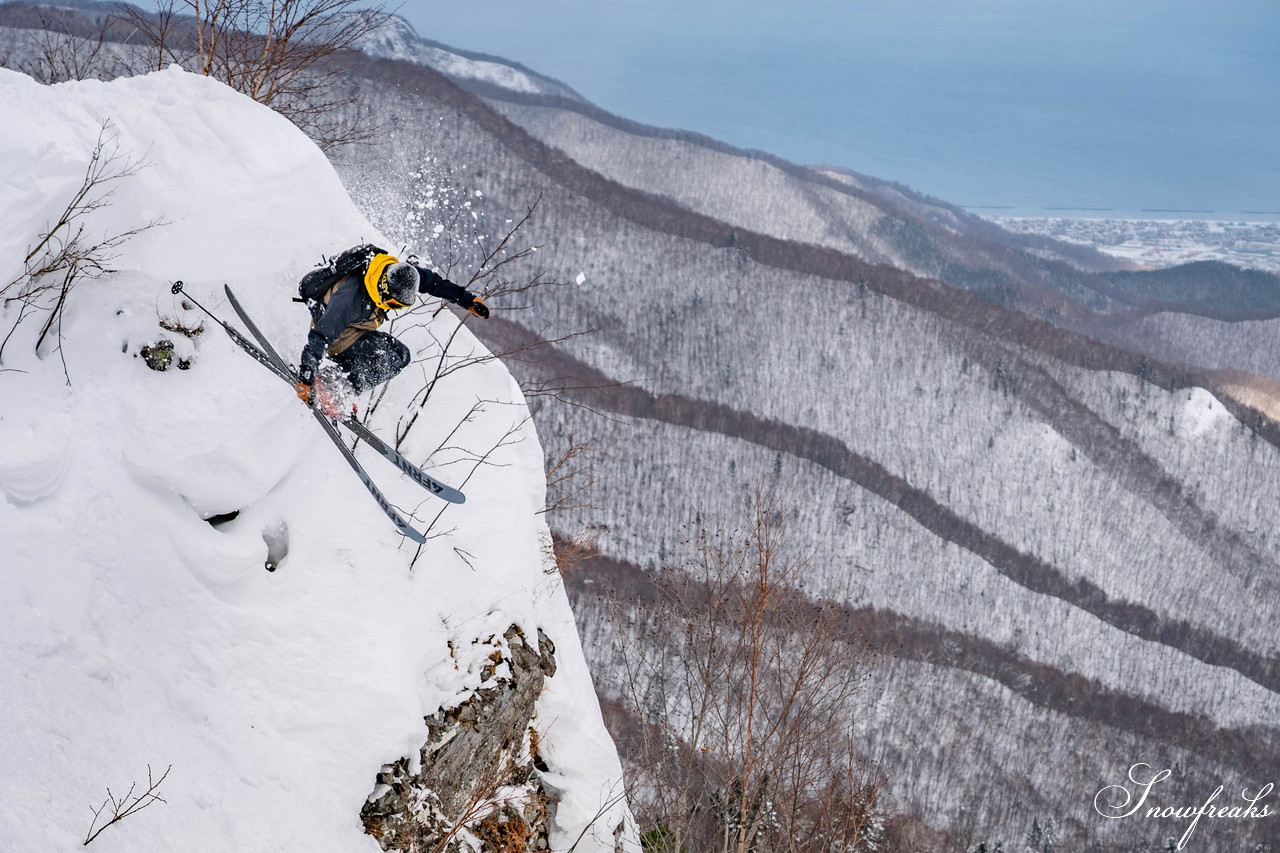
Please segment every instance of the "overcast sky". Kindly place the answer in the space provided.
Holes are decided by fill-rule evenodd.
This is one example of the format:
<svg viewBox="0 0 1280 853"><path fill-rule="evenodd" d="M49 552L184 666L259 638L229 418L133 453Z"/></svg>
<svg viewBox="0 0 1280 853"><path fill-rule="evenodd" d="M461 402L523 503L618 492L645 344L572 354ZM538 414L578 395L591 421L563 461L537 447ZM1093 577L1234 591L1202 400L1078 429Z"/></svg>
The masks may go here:
<svg viewBox="0 0 1280 853"><path fill-rule="evenodd" d="M742 147L762 149L800 163L830 163L897 180L955 203L1040 208L1067 206L1133 209L1280 210L1280 0L792 0L785 2L698 0L407 0L399 10L423 36L457 47L504 56L559 79L611 112L649 124L699 131Z"/></svg>

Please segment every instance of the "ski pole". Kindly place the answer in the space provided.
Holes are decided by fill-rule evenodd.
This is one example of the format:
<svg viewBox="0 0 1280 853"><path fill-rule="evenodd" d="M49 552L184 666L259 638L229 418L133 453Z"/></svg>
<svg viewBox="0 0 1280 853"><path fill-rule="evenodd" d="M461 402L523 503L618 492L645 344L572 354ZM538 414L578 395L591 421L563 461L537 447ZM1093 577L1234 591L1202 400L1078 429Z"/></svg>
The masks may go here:
<svg viewBox="0 0 1280 853"><path fill-rule="evenodd" d="M233 340L247 353L292 385L296 380L284 367L277 365L235 328L212 313L197 300L184 290L184 283L179 279L171 287L171 293L182 295L221 326Z"/></svg>
<svg viewBox="0 0 1280 853"><path fill-rule="evenodd" d="M209 317L229 331L235 331L229 325L206 308L188 292L184 290L184 282L180 280L176 280L171 287L171 293L176 295L181 294Z"/></svg>

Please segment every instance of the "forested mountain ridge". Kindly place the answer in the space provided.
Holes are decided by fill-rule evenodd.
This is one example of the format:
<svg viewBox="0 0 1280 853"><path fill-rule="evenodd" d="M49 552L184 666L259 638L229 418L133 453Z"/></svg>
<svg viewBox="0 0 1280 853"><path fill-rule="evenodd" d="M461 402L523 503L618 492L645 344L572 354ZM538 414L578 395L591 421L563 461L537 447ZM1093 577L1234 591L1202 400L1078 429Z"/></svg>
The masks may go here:
<svg viewBox="0 0 1280 853"><path fill-rule="evenodd" d="M1098 339L1172 360L1226 367L1239 366L1280 380L1280 354L1273 331L1240 322L1274 319L1280 307L1280 276L1223 263L1188 265L1160 271L1127 270L1119 261L1087 247L1004 230L989 221L895 183L842 168L798 166L762 152L740 150L695 133L652 128L614 116L584 101L508 90L484 93L492 106L537 137L608 177L747 230L852 252L864 259L889 263Z"/></svg>
<svg viewBox="0 0 1280 853"><path fill-rule="evenodd" d="M427 71L370 62L359 72L382 109L399 117L397 146L339 164L355 194L383 212L383 228L447 264L456 243L415 225L413 195L400 176L425 167L458 183L490 232L540 198L525 239L543 246L536 257L561 281L583 280L480 328L502 346L592 326L595 333L545 348L525 373L529 381L604 388L562 394L597 411L547 405L540 428L550 439L589 436L596 447L597 507L557 515L559 529L599 528L606 557L571 576L600 682L608 693L618 636L605 603L630 589L628 576L673 559L685 525L698 515L729 518L756 479L778 484L816 555L806 592L846 603L851 618L895 648L881 710L865 724L867 743L890 771L895 804L915 821L946 834L940 845L1020 840L1034 815L1053 815L1074 850L1093 838L1115 850L1153 841L1162 828L1105 821L1088 810L1090 796L1140 760L1183 767L1180 792L1259 776L1276 753L1280 650L1271 631L1278 546L1265 520L1275 500L1276 434L1271 420L1233 396L1246 387L1260 409L1273 405L1267 383L1113 346L931 279L837 249L760 233L611 180L508 122L489 106ZM1266 827L1215 825L1211 850L1265 837Z"/></svg>
<svg viewBox="0 0 1280 853"><path fill-rule="evenodd" d="M1029 234L1016 234L940 200L924 196L891 181L832 166L798 166L764 152L741 150L694 132L649 127L603 111L573 92L560 93L522 83L515 86L480 85L462 74L450 78L487 99L492 106L543 142L567 152L574 160L626 186L659 195L732 227L725 240L740 239L740 230L835 248L873 262L884 262L951 285L1097 339L1164 359L1224 368L1239 367L1280 380L1280 354L1272 328L1257 323L1275 318L1280 277L1222 263L1187 274L1195 265L1153 272L1125 271L1121 262L1086 247Z"/></svg>

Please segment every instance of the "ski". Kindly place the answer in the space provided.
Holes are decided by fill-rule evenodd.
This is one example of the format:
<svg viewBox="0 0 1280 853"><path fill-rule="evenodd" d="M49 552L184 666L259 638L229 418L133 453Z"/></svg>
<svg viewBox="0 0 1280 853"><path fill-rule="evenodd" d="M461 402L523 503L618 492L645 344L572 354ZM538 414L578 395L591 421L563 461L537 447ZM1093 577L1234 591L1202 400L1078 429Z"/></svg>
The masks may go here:
<svg viewBox="0 0 1280 853"><path fill-rule="evenodd" d="M465 503L465 495L458 490L436 480L416 466L362 423L347 415L335 420L340 424L394 465L404 474L430 492L449 502L456 503ZM228 329L228 333L237 344L256 360L292 386L296 380L293 373L283 371L268 355L233 329Z"/></svg>
<svg viewBox="0 0 1280 853"><path fill-rule="evenodd" d="M346 445L336 427L321 411L311 407L311 412L382 510L404 536L420 544L425 544L426 540L422 533L408 523L386 498L351 451ZM261 345L260 354L249 353L269 367L282 378L292 383L292 372L274 348L243 309L228 286L223 285L236 313ZM249 343L242 335L232 334L232 339L244 349ZM224 324L229 333L232 329ZM266 355L265 361L260 355Z"/></svg>
<svg viewBox="0 0 1280 853"><path fill-rule="evenodd" d="M457 489L440 482L424 472L412 463L398 451L389 445L362 423L348 415L337 421L362 440L378 453L394 465L405 475L433 494L448 502L460 504L465 502L465 495Z"/></svg>
<svg viewBox="0 0 1280 853"><path fill-rule="evenodd" d="M461 504L465 502L465 495L459 490L440 482L424 472L362 423L347 414L336 420L412 480L431 493L448 502ZM255 359L267 366L292 387L297 380L295 372L283 360L247 314L229 287L223 285L233 308L249 330L262 345L261 349L254 347L249 352ZM252 345L240 335L232 334L233 339L243 348Z"/></svg>
<svg viewBox="0 0 1280 853"><path fill-rule="evenodd" d="M390 503L369 476L363 467L345 443L342 436L330 420L320 411L312 409L313 414L342 454L382 510L404 536L419 544L425 544L426 539L422 533L408 523Z"/></svg>
<svg viewBox="0 0 1280 853"><path fill-rule="evenodd" d="M402 534L418 544L425 544L426 537L406 521L381 492L343 440L335 425L316 409L312 408L312 413L379 506ZM290 370L253 322L247 316L227 287L228 294L238 314L263 346L259 348L248 341L242 334L210 312L195 299L188 296L194 304L222 326L232 340L254 358L283 379L291 374ZM175 294L183 292L184 283L178 280L170 290Z"/></svg>

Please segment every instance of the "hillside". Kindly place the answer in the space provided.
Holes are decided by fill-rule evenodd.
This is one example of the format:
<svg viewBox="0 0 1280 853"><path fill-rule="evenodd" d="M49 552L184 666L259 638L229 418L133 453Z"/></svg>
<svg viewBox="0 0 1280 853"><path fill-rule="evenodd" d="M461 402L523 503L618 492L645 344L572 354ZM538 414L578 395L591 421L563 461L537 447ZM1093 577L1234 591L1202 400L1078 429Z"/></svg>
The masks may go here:
<svg viewBox="0 0 1280 853"><path fill-rule="evenodd" d="M894 183L841 168L796 166L762 152L739 150L699 135L642 126L578 101L514 89L483 91L490 105L534 137L620 185L657 195L737 229L852 254L865 261L883 263L978 294L983 300L1010 307L1097 340L1166 360L1226 368L1237 367L1280 380L1280 354L1276 342L1273 320L1280 279L1273 271L1248 270L1223 262L1200 267L1193 263L1157 271L1122 269L1122 261L1085 246L1054 240L1029 228L1017 233Z"/></svg>
<svg viewBox="0 0 1280 853"><path fill-rule="evenodd" d="M678 180L640 168L654 140L616 138L607 165L633 170L628 187L536 139L485 104L425 70L371 62L360 73L378 108L403 117L396 143L339 162L344 181L384 230L411 246L443 241L402 215L420 202L407 175L446 175L479 218L479 233L498 233L540 199L524 240L537 245L548 275L571 284L486 327L503 345L590 327L594 333L542 351L541 364L521 369L527 381L619 388L561 394L588 408L545 406L540 428L553 442L588 438L597 449L595 506L555 516L558 530L599 530L606 558L570 576L600 683L615 679L608 601L631 590L627 574L668 562L695 516L732 522L756 481L777 484L814 555L807 593L840 603L894 653L885 675L885 699L862 726L866 745L889 770L895 806L936 850L1023 840L1034 818L1054 817L1067 849L1132 849L1184 831L1175 821L1144 824L1106 821L1088 810L1094 792L1120 780L1135 760L1181 769L1164 802L1191 802L1223 783L1228 789L1261 785L1275 756L1279 649L1271 632L1278 547L1264 514L1275 498L1275 429L1232 397L1250 387L1254 406L1274 406L1266 386L1110 346L911 272L875 263L840 241L876 237L848 218L826 245L753 229L721 210L701 209L671 190ZM1221 822L1201 831L1202 849L1229 850L1269 837L1266 825ZM769 224L754 190L733 203ZM706 180L725 194L759 183ZM726 169L762 170L725 154Z"/></svg>
<svg viewBox="0 0 1280 853"><path fill-rule="evenodd" d="M162 800L102 831L92 850L380 850L373 832L436 743L450 711L501 708L510 689L530 703L503 745L513 765L538 764L519 785L497 774L505 764L477 760L407 809L426 816L436 794L445 815L451 796L475 797L467 834L527 810L531 831L554 849L614 850L626 808L617 797L620 769L591 685L563 588L549 566L540 445L512 377L434 299L401 321L397 330L426 366L442 358L433 341L452 336L451 364L480 357L430 392L406 382L379 400L367 422L439 478L466 489L467 503L445 506L361 446L356 451L387 496L431 536L421 550L402 540L298 400L169 286L178 277L201 304L230 319L222 284L228 282L290 359L307 330L303 310L290 303L298 276L328 247L384 237L358 212L321 151L284 119L216 82L174 69L138 78L48 86L0 69L0 101L5 115L25 117L0 129L0 218L3 222L0 281L10 283L4 310L0 394L0 525L5 581L0 597L0 753L0 848L17 853L76 849L113 814L93 815L106 799L141 795L152 780ZM140 228L98 255L103 268L84 267L42 342L49 295L27 292L23 261L85 184L93 173L70 231L53 230L55 247L80 228L84 247Z"/></svg>

